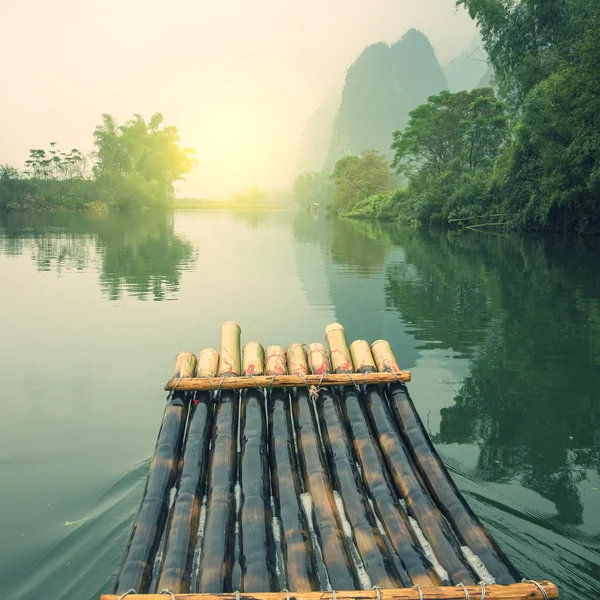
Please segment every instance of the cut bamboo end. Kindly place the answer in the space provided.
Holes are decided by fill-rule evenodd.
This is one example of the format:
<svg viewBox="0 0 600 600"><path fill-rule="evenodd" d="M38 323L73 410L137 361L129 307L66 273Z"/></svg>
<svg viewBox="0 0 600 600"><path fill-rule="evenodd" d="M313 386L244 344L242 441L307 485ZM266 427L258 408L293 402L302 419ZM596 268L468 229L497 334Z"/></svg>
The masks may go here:
<svg viewBox="0 0 600 600"><path fill-rule="evenodd" d="M285 600L290 597L297 600L363 600L463 600L467 597L476 598L483 597L482 586L471 585L463 587L434 587L417 589L413 588L385 589L338 591L301 592L235 593L227 593L211 594L207 593L187 594L174 594L175 599L188 600L233 600L237 598L245 600ZM485 598L489 600L556 600L559 596L557 586L548 581L542 580L536 584L529 582L501 585L494 584L485 586ZM158 594L129 594L126 600L164 600L164 595ZM101 595L101 600L119 600L119 595Z"/></svg>
<svg viewBox="0 0 600 600"><path fill-rule="evenodd" d="M182 378L190 378L194 377L196 370L196 366L197 360L195 355L191 352L186 351L178 354L176 358L175 366L172 379L176 380Z"/></svg>
<svg viewBox="0 0 600 600"><path fill-rule="evenodd" d="M335 373L350 373L354 371L353 367L351 353L347 341L344 329L342 325L338 323L331 323L325 329L325 335L331 359L332 368Z"/></svg>
<svg viewBox="0 0 600 600"><path fill-rule="evenodd" d="M386 372L380 373L328 374L318 374L305 375L301 374L281 375L242 376L238 377L218 376L214 378L196 378L176 380L172 379L165 385L165 390L169 391L176 387L179 391L201 391L218 389L225 390L251 388L269 388L319 385L326 386L338 386L359 384L379 384L410 381L412 375L407 371L397 373Z"/></svg>
<svg viewBox="0 0 600 600"><path fill-rule="evenodd" d="M202 350L198 357L196 372L196 377L215 377L217 373L219 360L219 355L217 351L211 348Z"/></svg>
<svg viewBox="0 0 600 600"><path fill-rule="evenodd" d="M286 357L284 349L280 346L269 346L266 351L265 356L265 371L267 375L284 375L287 373L286 364Z"/></svg>
<svg viewBox="0 0 600 600"><path fill-rule="evenodd" d="M240 349L240 342L241 330L239 325L232 321L224 322L221 328L220 341L220 358L219 362L218 375L223 376L239 376L241 372Z"/></svg>
<svg viewBox="0 0 600 600"><path fill-rule="evenodd" d="M313 343L308 345L307 355L309 370L314 375L330 374L330 362L327 350L323 344L319 343Z"/></svg>
<svg viewBox="0 0 600 600"><path fill-rule="evenodd" d="M249 342L244 346L242 358L242 369L244 375L263 375L265 372L265 354L263 346L257 342Z"/></svg>
<svg viewBox="0 0 600 600"><path fill-rule="evenodd" d="M350 346L350 351L352 359L356 372L363 373L375 372L377 369L370 347L367 341L363 340L355 340Z"/></svg>
<svg viewBox="0 0 600 600"><path fill-rule="evenodd" d="M400 369L397 363L390 344L384 340L378 340L371 345L371 349L377 368L378 372L388 372L399 373Z"/></svg>
<svg viewBox="0 0 600 600"><path fill-rule="evenodd" d="M294 343L287 346L286 352L288 371L290 375L299 375L304 376L308 375L308 367L307 358L302 344Z"/></svg>

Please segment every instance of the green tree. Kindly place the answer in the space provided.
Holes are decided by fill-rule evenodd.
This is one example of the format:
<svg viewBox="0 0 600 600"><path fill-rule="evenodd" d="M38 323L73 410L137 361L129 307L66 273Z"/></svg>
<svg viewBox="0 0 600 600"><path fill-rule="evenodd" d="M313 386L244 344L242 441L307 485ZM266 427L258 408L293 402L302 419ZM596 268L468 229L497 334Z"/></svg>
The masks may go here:
<svg viewBox="0 0 600 600"><path fill-rule="evenodd" d="M122 208L143 207L149 208L167 204L172 199L174 182L180 180L195 167L196 162L192 157L193 151L189 149L182 149L177 129L173 126L162 126L163 118L160 113L155 113L147 124L141 115L137 114L122 126L118 126L114 117L106 114L102 115L102 123L98 125L94 133L97 162L94 167L94 173L103 199L108 205Z"/></svg>
<svg viewBox="0 0 600 600"><path fill-rule="evenodd" d="M468 92L464 91L452 94L446 91L438 95L430 97L428 102L411 112L408 126L402 131L394 132L393 148L395 156L392 166L398 174L407 178L409 185L408 217L420 220L443 219L453 216L476 213L486 209L489 199L486 189L492 166L502 147L510 137L505 106L488 87Z"/></svg>
<svg viewBox="0 0 600 600"><path fill-rule="evenodd" d="M331 204L333 193L333 182L328 174L324 172L306 172L297 176L293 188L293 192L294 198L297 204L303 207L307 207L315 203L326 205Z"/></svg>
<svg viewBox="0 0 600 600"><path fill-rule="evenodd" d="M342 214L352 209L355 204L372 196L390 191L395 187L395 180L386 159L376 151L368 150L363 152L358 156L347 156L337 161L332 176L335 186L332 208L333 213Z"/></svg>

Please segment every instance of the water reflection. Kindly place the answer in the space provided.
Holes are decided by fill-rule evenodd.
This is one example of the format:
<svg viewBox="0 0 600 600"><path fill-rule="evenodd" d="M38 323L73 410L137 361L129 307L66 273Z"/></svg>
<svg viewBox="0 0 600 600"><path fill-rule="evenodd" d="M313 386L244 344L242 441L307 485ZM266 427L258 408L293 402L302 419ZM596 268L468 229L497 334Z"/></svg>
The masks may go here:
<svg viewBox="0 0 600 600"><path fill-rule="evenodd" d="M146 212L139 214L122 213L102 214L69 213L53 214L16 214L0 216L0 253L14 256L29 255L40 272L54 270L60 274L65 270L81 270L92 268L97 269L102 292L111 300L117 300L128 294L140 300L152 299L158 301L173 299L178 291L182 271L194 266L197 254L191 243L174 232L173 215L169 213Z"/></svg>
<svg viewBox="0 0 600 600"><path fill-rule="evenodd" d="M451 406L442 409L440 429L434 440L440 444L478 444L477 475L487 481L516 483L534 491L554 504L558 524L582 525L584 508L581 495L592 472L600 473L600 281L598 269L599 241L519 236L493 236L344 223L333 224L334 235L331 250L332 259L363 277L385 261L385 305L398 313L409 332L420 342L419 349L451 349L459 357L469 359L469 372ZM392 257L392 246L402 249L403 256Z"/></svg>

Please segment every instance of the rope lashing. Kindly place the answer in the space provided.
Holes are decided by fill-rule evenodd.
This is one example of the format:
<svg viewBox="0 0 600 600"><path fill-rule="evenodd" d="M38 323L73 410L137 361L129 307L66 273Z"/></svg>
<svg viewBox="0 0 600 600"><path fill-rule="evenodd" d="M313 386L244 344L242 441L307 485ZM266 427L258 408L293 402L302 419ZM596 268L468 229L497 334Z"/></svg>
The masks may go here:
<svg viewBox="0 0 600 600"><path fill-rule="evenodd" d="M261 388L254 375L250 374L246 375L248 376L254 381L255 385L258 390L262 394L264 398L266 398L266 394L264 390Z"/></svg>
<svg viewBox="0 0 600 600"><path fill-rule="evenodd" d="M414 589L418 590L420 600L423 600L423 592L420 586L418 585L414 585L412 589Z"/></svg>
<svg viewBox="0 0 600 600"><path fill-rule="evenodd" d="M235 591L236 596L236 600L240 600L240 591L238 590Z"/></svg>
<svg viewBox="0 0 600 600"><path fill-rule="evenodd" d="M461 587L463 590L465 594L465 600L470 600L469 594L467 589L464 583L460 583L455 586L456 587Z"/></svg>
<svg viewBox="0 0 600 600"><path fill-rule="evenodd" d="M170 589L166 588L165 588L160 591L160 594L166 594L170 595L172 600L176 600L175 597L173 593Z"/></svg>
<svg viewBox="0 0 600 600"><path fill-rule="evenodd" d="M348 377L349 377L350 381L355 388L358 394L359 393L360 395L361 391L360 387L358 384L353 378L351 374L349 373L347 373ZM366 373L365 375L365 382L366 380Z"/></svg>
<svg viewBox="0 0 600 600"><path fill-rule="evenodd" d="M534 580L522 579L522 583L530 583L538 587L538 588L541 592L544 598L544 600L549 600L548 596L546 591L540 583Z"/></svg>
<svg viewBox="0 0 600 600"><path fill-rule="evenodd" d="M482 589L481 592L481 596L480 600L485 600L486 590L486 584L482 581L478 582L478 584L479 585L480 585Z"/></svg>
<svg viewBox="0 0 600 600"><path fill-rule="evenodd" d="M276 377L276 374L273 374L270 382L267 388L267 394L271 392L272 386Z"/></svg>
<svg viewBox="0 0 600 600"><path fill-rule="evenodd" d="M381 600L380 586L379 586L376 585L371 588L376 591L377 599L377 600Z"/></svg>
<svg viewBox="0 0 600 600"><path fill-rule="evenodd" d="M285 587L282 591L286 593L286 600L290 600L290 593L288 589L286 588Z"/></svg>
<svg viewBox="0 0 600 600"><path fill-rule="evenodd" d="M335 589L333 589L332 592L332 600L337 600L337 594Z"/></svg>
<svg viewBox="0 0 600 600"><path fill-rule="evenodd" d="M137 594L136 590L132 588L131 588L119 596L118 600L122 600L128 595L133 594Z"/></svg>
<svg viewBox="0 0 600 600"><path fill-rule="evenodd" d="M168 400L170 400L173 396L177 387L181 381L182 377L181 375L180 375L174 386L171 390L168 396Z"/></svg>
<svg viewBox="0 0 600 600"><path fill-rule="evenodd" d="M222 376L219 382L219 384L215 393L215 398L217 397L220 391L221 386L225 378L225 376Z"/></svg>

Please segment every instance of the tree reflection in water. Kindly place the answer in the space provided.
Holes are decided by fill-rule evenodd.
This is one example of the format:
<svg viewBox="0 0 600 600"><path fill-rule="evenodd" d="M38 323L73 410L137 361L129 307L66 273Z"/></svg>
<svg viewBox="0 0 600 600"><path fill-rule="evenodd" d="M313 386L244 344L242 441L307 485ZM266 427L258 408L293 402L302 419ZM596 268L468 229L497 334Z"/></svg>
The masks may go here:
<svg viewBox="0 0 600 600"><path fill-rule="evenodd" d="M399 311L404 321L410 323L414 335L429 347L451 348L470 360L470 374L465 378L453 406L443 409L437 443L479 444L478 468L481 476L492 481L517 481L556 504L558 522L575 525L582 523L583 507L578 488L589 470L600 471L600 279L598 271L599 241L517 235L502 236L466 233L416 231L394 228L393 241L405 250L405 262L387 265L387 304Z"/></svg>
<svg viewBox="0 0 600 600"><path fill-rule="evenodd" d="M196 253L191 243L174 233L173 214L161 212L123 213L106 214L74 213L50 214L46 213L5 215L0 218L0 253L17 256L29 253L38 270L54 270L58 272L71 269L82 270L93 268L97 270L102 291L111 300L119 300L125 293L141 300L151 299L159 301L173 299L178 291L182 271L193 266L196 259Z"/></svg>

